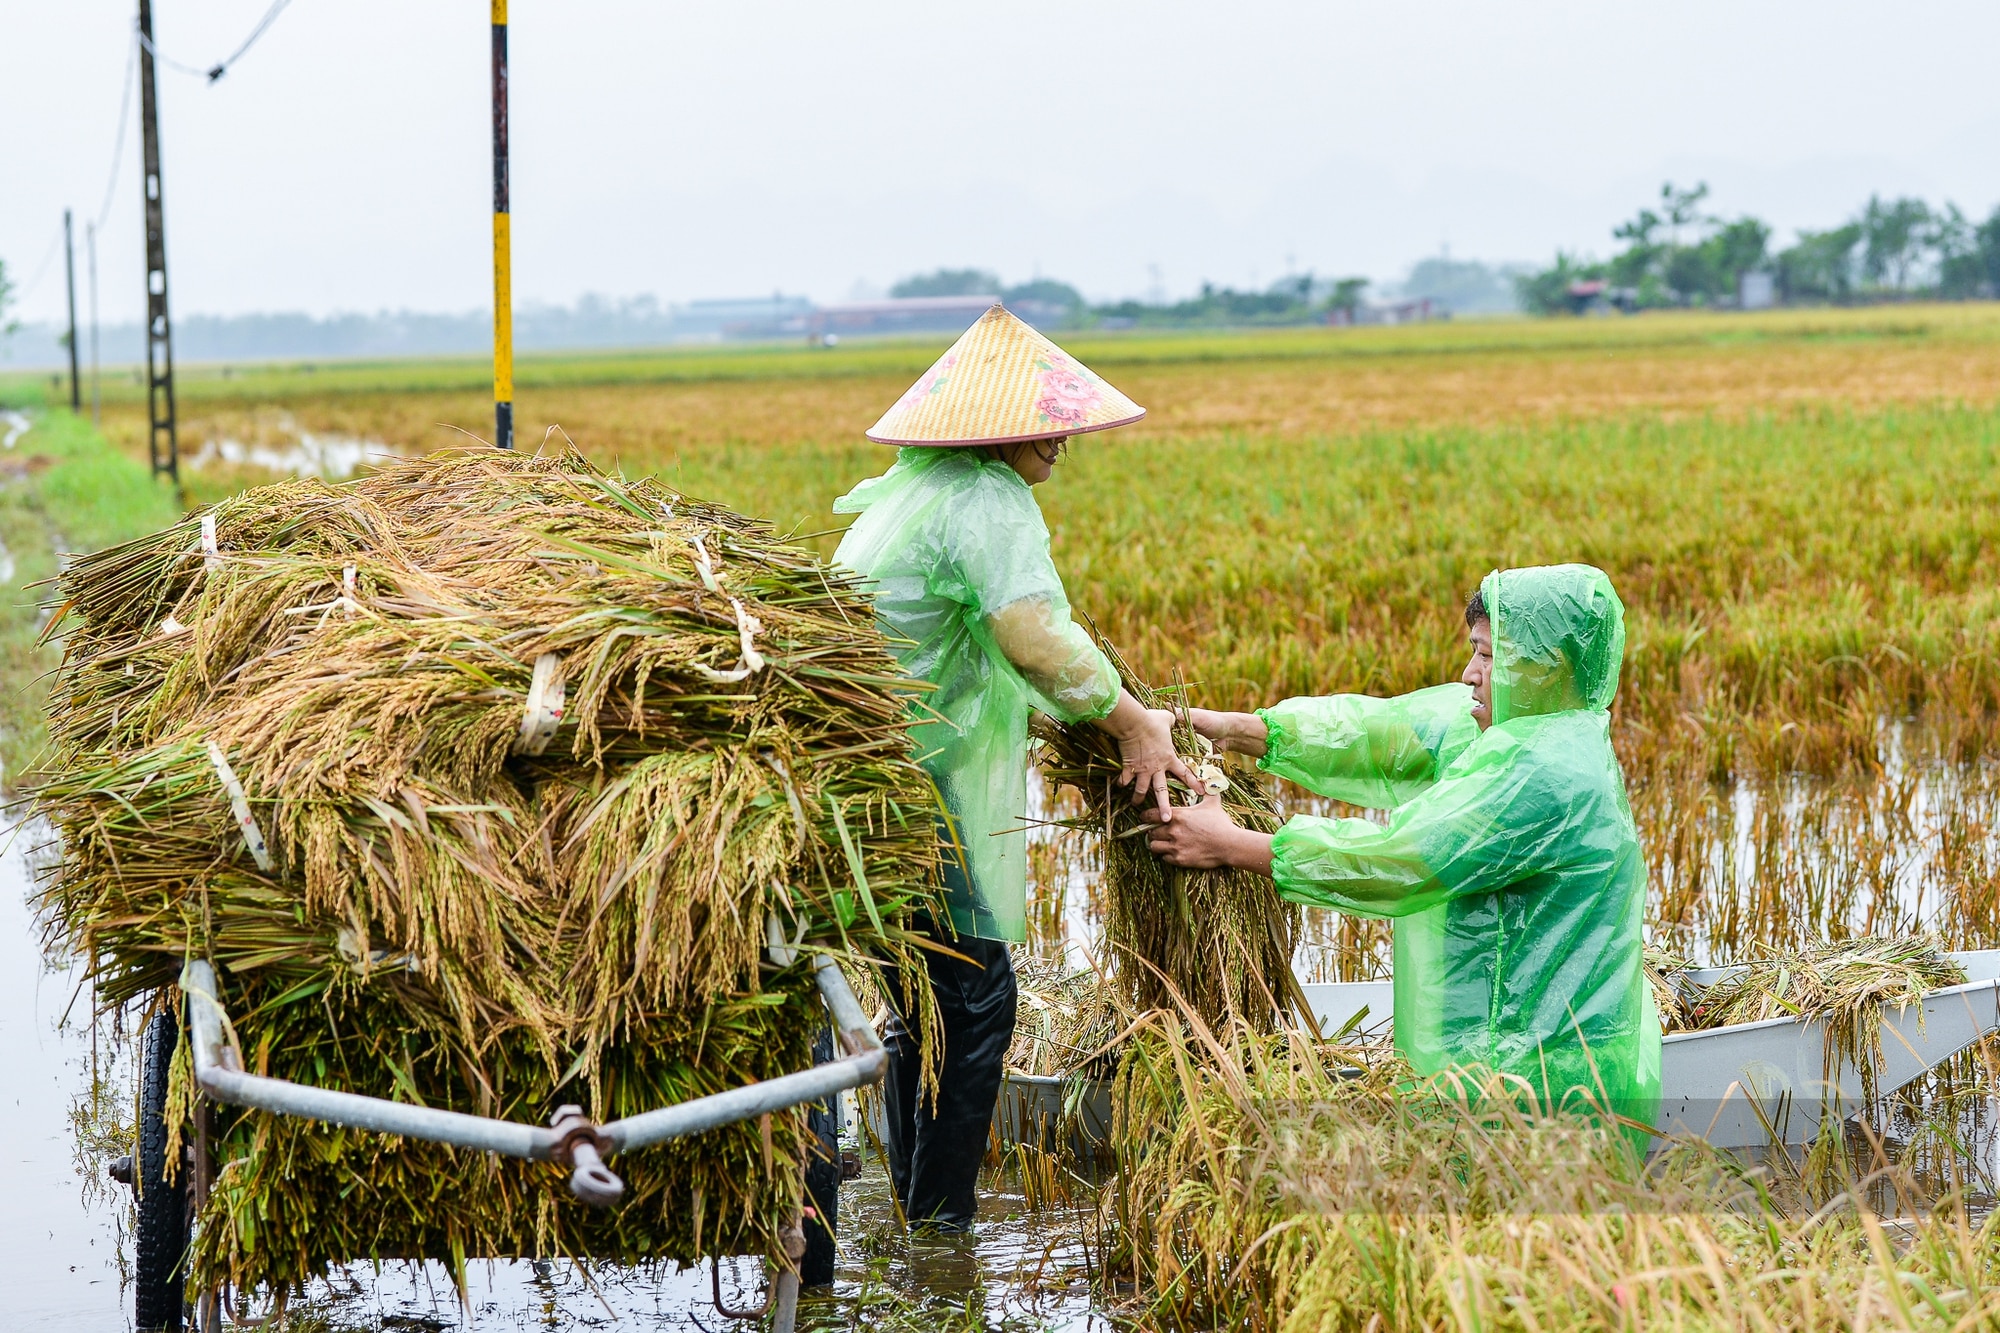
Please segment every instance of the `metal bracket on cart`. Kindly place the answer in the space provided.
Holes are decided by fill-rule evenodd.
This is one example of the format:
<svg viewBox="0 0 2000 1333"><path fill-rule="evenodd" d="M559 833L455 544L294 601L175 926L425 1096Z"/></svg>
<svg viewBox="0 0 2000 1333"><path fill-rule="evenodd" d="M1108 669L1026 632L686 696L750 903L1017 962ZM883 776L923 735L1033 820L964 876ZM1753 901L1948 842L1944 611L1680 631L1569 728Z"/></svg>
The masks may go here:
<svg viewBox="0 0 2000 1333"><path fill-rule="evenodd" d="M216 1101L353 1128L437 1142L529 1160L550 1161L573 1168L569 1186L579 1199L597 1206L613 1205L625 1187L603 1160L611 1155L724 1126L877 1082L886 1070L888 1054L833 958L822 954L814 960L815 979L847 1056L809 1069L646 1112L598 1126L573 1105L560 1107L548 1128L313 1087L245 1072L219 1001L214 970L205 960L186 963L180 983L189 1003L195 1077L202 1090Z"/></svg>
<svg viewBox="0 0 2000 1333"><path fill-rule="evenodd" d="M644 1113L598 1126L575 1105L560 1106L547 1127L435 1109L314 1087L246 1072L210 964L200 960L185 964L180 983L188 1001L195 1078L204 1093L216 1101L358 1129L427 1140L530 1160L551 1161L571 1168L570 1189L582 1201L603 1208L621 1199L625 1185L604 1162L611 1155L750 1119L880 1081L886 1069L889 1054L833 958L822 954L814 959L814 976L846 1056L805 1070ZM781 1234L790 1265L776 1271L762 1309L773 1312L773 1333L790 1333L795 1321L799 1282L796 1264L805 1247L803 1233L794 1221ZM789 966L797 952L781 943L774 920L769 924L774 962Z"/></svg>

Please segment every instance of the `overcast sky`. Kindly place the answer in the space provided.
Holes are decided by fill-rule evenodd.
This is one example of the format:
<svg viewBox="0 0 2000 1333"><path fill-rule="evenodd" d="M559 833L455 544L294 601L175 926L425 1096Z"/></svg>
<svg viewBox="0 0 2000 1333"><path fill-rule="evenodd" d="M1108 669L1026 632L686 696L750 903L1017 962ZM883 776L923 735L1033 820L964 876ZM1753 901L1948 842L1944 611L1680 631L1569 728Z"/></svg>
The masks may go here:
<svg viewBox="0 0 2000 1333"><path fill-rule="evenodd" d="M786 292L835 301L941 265L993 267L1007 280L1059 276L1098 298L1268 282L1290 269L1390 279L1429 253L1500 261L1546 259L1558 247L1607 253L1610 228L1672 179L1710 181L1716 210L1762 215L1781 233L1843 221L1873 190L1953 200L1981 217L2000 200L2000 109L1993 96L2000 4L1967 0L1691 0L1643 4L1492 0L911 3L639 3L632 0L515 0L511 16L516 300L567 302L586 292L676 300ZM489 301L488 6L478 0L294 0L258 45L218 84L161 69L163 160L175 312L473 310ZM0 256L24 288L37 274L69 205L94 219L110 177L134 6L109 0L4 0L0 24ZM103 318L133 318L144 308L136 95L99 249ZM156 40L163 55L204 66L227 54L266 10L269 0L156 0ZM63 298L59 255L17 311L26 319L57 318Z"/></svg>

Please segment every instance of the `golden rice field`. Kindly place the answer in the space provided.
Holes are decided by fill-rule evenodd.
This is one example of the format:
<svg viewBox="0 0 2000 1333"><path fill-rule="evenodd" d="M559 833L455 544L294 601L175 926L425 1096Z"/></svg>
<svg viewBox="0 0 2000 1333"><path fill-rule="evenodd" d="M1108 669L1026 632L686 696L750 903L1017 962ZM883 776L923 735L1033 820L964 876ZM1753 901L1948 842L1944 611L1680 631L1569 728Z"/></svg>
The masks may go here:
<svg viewBox="0 0 2000 1333"><path fill-rule="evenodd" d="M1583 559L1607 568L1629 606L1630 644L1616 732L1653 860L1658 929L1680 945L1721 956L1834 931L1940 925L1960 944L2000 942L2000 809L1990 760L2000 707L2000 305L1962 306L1076 339L1074 352L1150 409L1142 424L1080 443L1040 496L1073 600L1154 679L1181 667L1218 706L1328 690L1399 691L1454 676L1460 667L1459 605L1482 573L1495 566ZM860 434L939 350L935 343L773 348L551 358L525 364L516 409L524 444L559 425L593 456L765 516L828 552L838 538L830 499L890 460ZM189 371L183 392L186 452L213 438L285 447L303 432L357 437L414 452L490 429L484 366L473 361ZM206 499L267 474L215 466L188 475L193 499ZM128 449L142 445L135 391L122 385L105 424ZM1380 932L1350 925L1336 974L1373 968Z"/></svg>

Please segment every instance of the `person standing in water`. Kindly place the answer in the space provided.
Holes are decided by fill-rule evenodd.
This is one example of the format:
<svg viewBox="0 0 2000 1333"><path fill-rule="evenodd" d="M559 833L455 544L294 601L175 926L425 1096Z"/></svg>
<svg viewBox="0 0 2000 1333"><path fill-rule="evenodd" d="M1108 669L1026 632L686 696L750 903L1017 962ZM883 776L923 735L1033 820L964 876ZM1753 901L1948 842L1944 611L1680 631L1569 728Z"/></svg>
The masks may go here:
<svg viewBox="0 0 2000 1333"><path fill-rule="evenodd" d="M943 1234L969 1232L976 1217L976 1182L1013 1032L1017 992L1007 944L1026 939L1026 742L1030 708L1066 723L1093 722L1117 739L1124 765L1119 781L1170 821L1167 775L1193 782L1171 743L1171 713L1143 708L1122 686L1111 663L1075 621L1051 556L1048 530L1030 489L1049 480L1070 438L1139 420L1145 411L996 304L866 433L871 441L900 447L893 466L835 501L834 512L857 514L834 559L870 582L878 617L906 670L936 687L916 701L912 745L942 797L943 878L949 921L920 923L945 949L926 952L943 1028L936 1100L920 1096L921 1060L905 1015L889 1025L891 1060L886 1082L889 1151L895 1192L912 1225Z"/></svg>
<svg viewBox="0 0 2000 1333"><path fill-rule="evenodd" d="M1609 729L1625 644L1624 609L1604 571L1570 564L1492 571L1464 610L1470 656L1461 681L1386 699L1351 694L1291 699L1249 714L1190 709L1191 726L1223 749L1256 757L1260 768L1336 800L1390 812L1384 822L1296 814L1274 836L1236 826L1216 798L1183 808L1148 840L1152 849L1176 867L1244 867L1272 878L1285 900L1394 921L1394 1025L1396 1046L1422 1076L1463 1068L1502 1075L1545 1109L1601 1112L1630 1121L1633 1146L1643 1150L1661 1095L1661 1027L1641 958L1647 872Z"/></svg>

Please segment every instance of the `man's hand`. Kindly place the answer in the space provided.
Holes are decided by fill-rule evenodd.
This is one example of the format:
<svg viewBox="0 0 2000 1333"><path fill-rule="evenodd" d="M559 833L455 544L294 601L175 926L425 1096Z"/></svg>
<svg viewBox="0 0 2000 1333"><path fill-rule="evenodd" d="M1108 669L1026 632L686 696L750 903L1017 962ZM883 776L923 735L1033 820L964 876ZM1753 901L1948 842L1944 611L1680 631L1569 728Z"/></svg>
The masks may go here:
<svg viewBox="0 0 2000 1333"><path fill-rule="evenodd" d="M1178 808L1171 823L1162 822L1154 809L1142 813L1143 820L1160 826L1147 836L1149 849L1174 866L1193 869L1232 868L1250 869L1267 876L1271 875L1271 836L1238 827L1230 818L1219 795L1212 795L1195 805Z"/></svg>
<svg viewBox="0 0 2000 1333"><path fill-rule="evenodd" d="M1146 710L1129 692L1121 691L1119 700L1112 712L1097 724L1118 740L1122 767L1116 783L1132 787L1132 803L1136 805L1150 797L1154 800L1153 812L1163 824L1174 818L1167 778L1171 775L1198 791L1198 781L1175 751L1171 733L1174 715L1165 709Z"/></svg>
<svg viewBox="0 0 2000 1333"><path fill-rule="evenodd" d="M1240 753L1253 757L1261 757L1266 753L1268 729L1261 717L1254 713L1229 712L1192 708L1188 710L1189 723L1195 731L1209 740L1220 750Z"/></svg>

